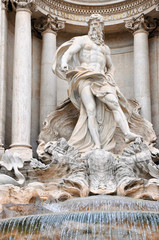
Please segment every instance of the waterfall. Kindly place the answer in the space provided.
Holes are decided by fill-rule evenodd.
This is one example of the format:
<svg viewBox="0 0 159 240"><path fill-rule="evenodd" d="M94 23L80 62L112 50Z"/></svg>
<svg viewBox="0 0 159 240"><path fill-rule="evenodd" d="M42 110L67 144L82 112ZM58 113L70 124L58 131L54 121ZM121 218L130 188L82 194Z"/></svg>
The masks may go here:
<svg viewBox="0 0 159 240"><path fill-rule="evenodd" d="M114 196L93 196L93 197L70 199L62 203L44 204L45 208L52 210L52 214L34 215L1 220L0 223L0 239L7 240L27 240L42 240L46 239L51 240L68 240L72 239L87 240L96 240L100 239L117 240L152 240L159 239L159 203L157 202L118 197Z"/></svg>

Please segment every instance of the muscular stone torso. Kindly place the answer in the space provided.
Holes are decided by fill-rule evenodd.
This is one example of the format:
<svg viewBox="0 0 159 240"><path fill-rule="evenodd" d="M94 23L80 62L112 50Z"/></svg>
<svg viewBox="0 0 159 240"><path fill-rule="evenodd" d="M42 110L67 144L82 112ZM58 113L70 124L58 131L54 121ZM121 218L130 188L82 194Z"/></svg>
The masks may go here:
<svg viewBox="0 0 159 240"><path fill-rule="evenodd" d="M107 51L106 46L100 45L95 44L92 40L88 38L84 41L83 46L80 51L80 60L81 66L82 66L92 71L94 71L104 73L104 71L106 64L106 57Z"/></svg>

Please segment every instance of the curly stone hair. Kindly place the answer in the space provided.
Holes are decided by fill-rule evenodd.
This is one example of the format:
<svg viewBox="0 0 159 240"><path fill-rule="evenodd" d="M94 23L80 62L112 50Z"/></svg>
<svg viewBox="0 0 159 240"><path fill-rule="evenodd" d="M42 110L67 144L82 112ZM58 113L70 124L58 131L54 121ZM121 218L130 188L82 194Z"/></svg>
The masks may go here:
<svg viewBox="0 0 159 240"><path fill-rule="evenodd" d="M104 27L104 19L102 15L98 14L92 14L88 20L87 22L89 27L91 23L94 19L95 20L99 21L102 26L103 29Z"/></svg>

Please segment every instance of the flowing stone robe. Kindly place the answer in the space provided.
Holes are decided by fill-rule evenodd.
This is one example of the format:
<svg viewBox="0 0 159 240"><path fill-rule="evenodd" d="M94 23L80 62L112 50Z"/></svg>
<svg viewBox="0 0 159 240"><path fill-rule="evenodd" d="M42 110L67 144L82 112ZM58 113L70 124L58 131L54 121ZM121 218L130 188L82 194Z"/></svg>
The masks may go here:
<svg viewBox="0 0 159 240"><path fill-rule="evenodd" d="M73 145L79 152L83 153L91 150L94 145L94 143L89 131L88 126L87 115L86 110L81 100L80 94L83 88L89 85L92 92L95 98L96 106L96 117L98 125L99 132L99 136L102 149L109 151L115 147L115 141L113 137L116 127L116 123L113 116L112 112L103 101L106 94L112 94L117 97L119 103L123 111L127 118L129 118L130 111L129 110L129 105L127 101L123 95L120 91L114 80L113 75L110 73L103 74L98 72L92 71L80 66L80 59L79 52L73 55L71 59L68 63L70 69L66 73L61 71L61 60L63 55L72 44L76 37L61 45L58 49L56 53L55 60L53 66L53 70L56 75L60 78L68 81L69 85L69 90L68 94L70 99L74 105L80 112L79 118L70 138L69 143ZM82 40L83 36L78 38Z"/></svg>

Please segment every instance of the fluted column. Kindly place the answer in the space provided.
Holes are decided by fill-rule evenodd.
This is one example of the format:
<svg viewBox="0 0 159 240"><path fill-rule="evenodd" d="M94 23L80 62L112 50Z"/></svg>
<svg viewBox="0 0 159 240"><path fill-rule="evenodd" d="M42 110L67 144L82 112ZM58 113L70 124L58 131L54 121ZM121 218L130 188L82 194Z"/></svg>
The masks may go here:
<svg viewBox="0 0 159 240"><path fill-rule="evenodd" d="M4 152L4 148L5 132L5 128L6 110L6 90L7 72L7 30L8 26L7 13L7 1L3 0L2 0L0 4L1 4L1 13L0 26L1 32L0 51L0 157Z"/></svg>
<svg viewBox="0 0 159 240"><path fill-rule="evenodd" d="M52 71L52 65L56 50L56 41L57 31L58 31L64 28L64 22L57 20L57 18L53 18L50 14L45 18L41 18L35 21L34 24L34 28L42 34L42 47L41 68L41 76L40 97L40 128L42 128L43 123L47 115L51 112L56 109L57 101L57 91L56 76Z"/></svg>
<svg viewBox="0 0 159 240"><path fill-rule="evenodd" d="M10 147L12 152L17 152L24 161L32 157L32 150L30 144L31 117L31 13L32 1L28 0L24 0L16 1L18 0L12 1L16 3L15 33L14 52L13 80L13 86L12 119L12 143Z"/></svg>
<svg viewBox="0 0 159 240"><path fill-rule="evenodd" d="M149 51L148 38L149 32L153 30L156 26L154 20L149 17L145 17L144 14L141 15L135 19L130 20L126 22L126 28L133 33L134 37L134 92L136 100L140 103L141 107L141 113L143 117L150 121L151 121L151 109L150 88L150 82L149 61Z"/></svg>

